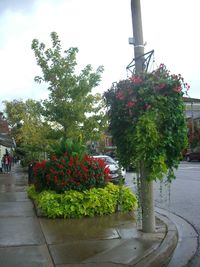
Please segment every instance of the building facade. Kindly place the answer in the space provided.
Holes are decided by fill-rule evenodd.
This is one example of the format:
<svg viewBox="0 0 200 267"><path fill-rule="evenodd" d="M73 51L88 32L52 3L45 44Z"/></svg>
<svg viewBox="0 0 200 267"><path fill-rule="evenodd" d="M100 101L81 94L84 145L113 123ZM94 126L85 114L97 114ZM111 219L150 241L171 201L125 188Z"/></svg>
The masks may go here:
<svg viewBox="0 0 200 267"><path fill-rule="evenodd" d="M12 139L8 123L4 116L2 112L0 112L0 158L1 160L3 156L6 152L6 151L10 152L13 147L15 147L15 143L13 137Z"/></svg>

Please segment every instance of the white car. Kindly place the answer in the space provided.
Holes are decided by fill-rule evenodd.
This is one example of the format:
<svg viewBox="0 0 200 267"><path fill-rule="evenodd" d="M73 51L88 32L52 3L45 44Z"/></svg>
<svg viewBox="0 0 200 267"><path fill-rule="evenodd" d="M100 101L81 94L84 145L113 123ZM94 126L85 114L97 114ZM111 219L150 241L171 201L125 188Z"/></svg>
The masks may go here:
<svg viewBox="0 0 200 267"><path fill-rule="evenodd" d="M123 182L125 180L126 170L124 168L120 168L118 163L112 158L110 156L104 155L97 155L92 157L98 159L102 159L107 163L105 164L109 167L110 171L110 174L112 178L111 182L118 183L121 178Z"/></svg>

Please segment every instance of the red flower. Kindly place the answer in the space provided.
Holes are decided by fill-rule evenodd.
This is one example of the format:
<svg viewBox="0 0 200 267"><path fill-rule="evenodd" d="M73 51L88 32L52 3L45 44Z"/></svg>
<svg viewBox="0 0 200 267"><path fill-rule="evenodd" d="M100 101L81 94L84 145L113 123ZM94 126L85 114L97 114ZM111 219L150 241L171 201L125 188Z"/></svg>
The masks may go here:
<svg viewBox="0 0 200 267"><path fill-rule="evenodd" d="M50 171L53 175L54 174L56 173L55 169L51 168L50 167Z"/></svg>
<svg viewBox="0 0 200 267"><path fill-rule="evenodd" d="M54 155L52 155L51 158L51 160L57 160L57 157Z"/></svg>
<svg viewBox="0 0 200 267"><path fill-rule="evenodd" d="M71 164L74 163L74 159L71 155L70 157L70 162Z"/></svg>
<svg viewBox="0 0 200 267"><path fill-rule="evenodd" d="M54 176L54 179L55 183L58 183L58 177L56 176Z"/></svg>
<svg viewBox="0 0 200 267"><path fill-rule="evenodd" d="M130 108L136 105L136 102L132 101L130 101L127 103L127 107Z"/></svg>
<svg viewBox="0 0 200 267"><path fill-rule="evenodd" d="M83 172L88 172L88 168L86 166L82 165L81 164L81 168Z"/></svg>
<svg viewBox="0 0 200 267"><path fill-rule="evenodd" d="M108 168L107 166L104 170L105 175L106 174L109 174L110 172L109 166Z"/></svg>

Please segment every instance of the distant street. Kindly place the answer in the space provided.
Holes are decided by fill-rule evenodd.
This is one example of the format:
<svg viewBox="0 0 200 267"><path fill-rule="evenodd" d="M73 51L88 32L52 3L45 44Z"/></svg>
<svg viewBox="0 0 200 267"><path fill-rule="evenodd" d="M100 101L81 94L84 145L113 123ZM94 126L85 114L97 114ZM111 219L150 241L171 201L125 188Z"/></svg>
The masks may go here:
<svg viewBox="0 0 200 267"><path fill-rule="evenodd" d="M200 162L181 162L181 163L177 171L175 172L176 178L170 186L166 184L159 182L155 183L155 205L164 209L168 210L173 213L180 216L192 224L197 231L200 236ZM197 254L188 267L200 267L200 250L199 248ZM133 182L133 173L127 173L127 185L134 190L135 186Z"/></svg>

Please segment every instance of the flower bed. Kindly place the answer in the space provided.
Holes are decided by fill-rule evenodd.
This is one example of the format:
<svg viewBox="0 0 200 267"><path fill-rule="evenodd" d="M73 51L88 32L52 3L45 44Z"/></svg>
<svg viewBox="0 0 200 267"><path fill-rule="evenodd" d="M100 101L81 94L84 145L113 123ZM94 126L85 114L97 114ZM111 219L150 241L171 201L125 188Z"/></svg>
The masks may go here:
<svg viewBox="0 0 200 267"><path fill-rule="evenodd" d="M63 140L56 148L50 156L50 160L45 160L35 163L33 169L33 184L28 187L27 191L28 195L34 202L38 214L50 218L79 218L87 216L90 217L98 216L115 213L120 207L120 211L125 212L134 211L137 207L137 198L126 186L110 184L110 171L103 159L95 159L85 153L80 144L71 142L70 140Z"/></svg>
<svg viewBox="0 0 200 267"><path fill-rule="evenodd" d="M40 162L36 163L33 169L34 173L34 183L36 191L40 192L44 190L52 190L58 193L62 193L69 190L83 191L91 188L95 188L104 187L110 180L109 170L104 161L100 159L95 159L86 154L82 157L77 155L73 156L65 152L64 155L58 158L56 155L51 156L51 159L47 161L44 160Z"/></svg>

